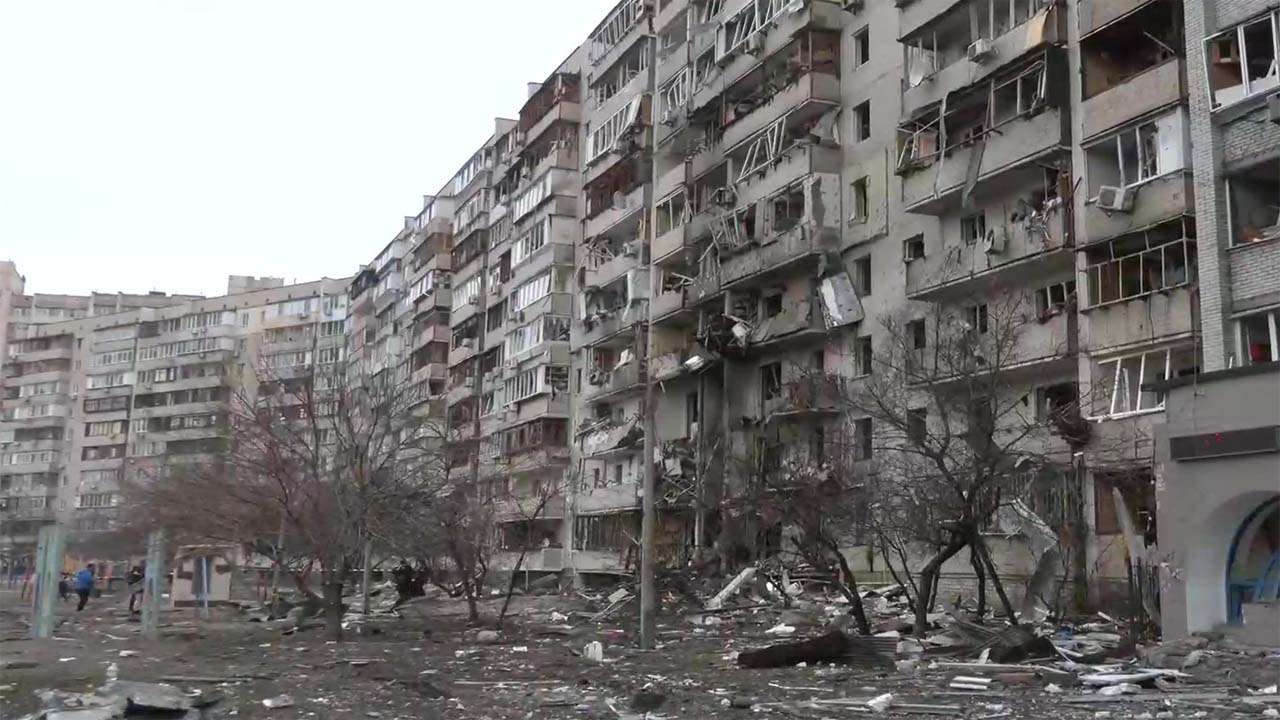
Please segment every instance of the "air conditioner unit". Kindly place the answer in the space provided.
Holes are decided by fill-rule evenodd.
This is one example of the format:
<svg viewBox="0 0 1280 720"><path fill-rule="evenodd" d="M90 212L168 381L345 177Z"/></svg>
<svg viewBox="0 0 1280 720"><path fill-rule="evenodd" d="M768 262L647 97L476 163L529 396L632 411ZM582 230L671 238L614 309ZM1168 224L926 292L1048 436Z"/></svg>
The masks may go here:
<svg viewBox="0 0 1280 720"><path fill-rule="evenodd" d="M476 344L475 339L473 338L464 338L459 342L459 347L463 349L474 349Z"/></svg>
<svg viewBox="0 0 1280 720"><path fill-rule="evenodd" d="M968 46L967 53L968 59L975 62L981 62L994 55L995 50L991 40L986 38L979 38Z"/></svg>
<svg viewBox="0 0 1280 720"><path fill-rule="evenodd" d="M1128 187L1102 186L1098 192L1097 204L1100 209L1109 212L1129 212L1133 209L1136 193L1134 189Z"/></svg>
<svg viewBox="0 0 1280 720"><path fill-rule="evenodd" d="M480 298L477 296L469 299L468 304L475 306L480 306Z"/></svg>
<svg viewBox="0 0 1280 720"><path fill-rule="evenodd" d="M1271 123L1280 124L1280 93L1276 93L1268 98L1268 117Z"/></svg>
<svg viewBox="0 0 1280 720"><path fill-rule="evenodd" d="M495 284L491 285L489 289L491 294L496 296L501 294L501 284Z"/></svg>
<svg viewBox="0 0 1280 720"><path fill-rule="evenodd" d="M632 240L624 243L622 250L622 255L629 257L639 257L640 255L641 244L639 240Z"/></svg>
<svg viewBox="0 0 1280 720"><path fill-rule="evenodd" d="M762 32L757 31L748 37L746 45L746 52L753 55L757 55L763 52L765 44L765 38Z"/></svg>
<svg viewBox="0 0 1280 720"><path fill-rule="evenodd" d="M998 254L1004 252L1006 244L1005 234L994 229L988 231L983 240L983 251L988 254Z"/></svg>

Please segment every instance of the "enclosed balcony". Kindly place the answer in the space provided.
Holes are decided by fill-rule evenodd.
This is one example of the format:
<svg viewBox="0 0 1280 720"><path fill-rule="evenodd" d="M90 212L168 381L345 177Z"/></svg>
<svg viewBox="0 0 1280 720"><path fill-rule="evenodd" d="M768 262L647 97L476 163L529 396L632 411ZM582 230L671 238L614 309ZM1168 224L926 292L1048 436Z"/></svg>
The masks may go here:
<svg viewBox="0 0 1280 720"><path fill-rule="evenodd" d="M582 389L582 397L585 402L598 402L609 401L622 395L640 392L644 388L645 373L642 364L632 360L618 367L593 369L587 374Z"/></svg>
<svg viewBox="0 0 1280 720"><path fill-rule="evenodd" d="M535 144L548 129L558 122L578 123L581 119L580 90L580 82L577 74L557 73L546 80L530 97L520 111L518 127L526 144Z"/></svg>
<svg viewBox="0 0 1280 720"><path fill-rule="evenodd" d="M941 105L900 126L898 172L902 176L903 202L909 212L936 215L960 210L966 193L978 192L1014 167L1031 166L1063 151L1070 143L1068 115L1051 95L1065 92L1065 65L1055 53L946 103L943 117ZM937 144L945 136L947 145L940 149Z"/></svg>
<svg viewBox="0 0 1280 720"><path fill-rule="evenodd" d="M824 33L807 33L776 56L765 60L725 90L724 147L733 149L785 115L798 113L802 119L820 116L840 102L839 37Z"/></svg>
<svg viewBox="0 0 1280 720"><path fill-rule="evenodd" d="M985 82L992 75L1004 72L1008 63L1022 60L1029 52L1065 41L1066 14L1059 11L1059 6L1038 0L1015 0L1010 3L985 0L967 0L959 3L922 0L904 9L901 40L906 52L906 85L903 96L903 116L910 116L919 110L975 83ZM930 5L935 12L927 15Z"/></svg>
<svg viewBox="0 0 1280 720"><path fill-rule="evenodd" d="M1060 199L1066 177L1041 167L1015 169L1000 180L1005 190L992 194L997 183L991 183L973 197L973 210L941 217L941 248L922 257L910 256L906 263L906 281L908 298L926 301L948 301L970 296L984 296L1018 284L1028 276L1045 277L1070 274L1075 266L1075 253L1066 234L1068 206Z"/></svg>

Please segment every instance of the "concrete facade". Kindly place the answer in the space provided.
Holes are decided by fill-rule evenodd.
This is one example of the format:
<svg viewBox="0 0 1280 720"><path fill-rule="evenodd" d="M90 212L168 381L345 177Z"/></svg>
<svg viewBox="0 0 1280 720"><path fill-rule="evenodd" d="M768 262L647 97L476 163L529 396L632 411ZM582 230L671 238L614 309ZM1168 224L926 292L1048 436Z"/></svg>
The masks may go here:
<svg viewBox="0 0 1280 720"><path fill-rule="evenodd" d="M1157 499L1159 511L1159 559L1162 565L1161 618L1165 638L1175 638L1193 632L1216 629L1227 624L1242 625L1241 636L1251 642L1272 646L1280 642L1280 496L1280 364L1275 362L1203 374L1194 381L1173 382L1168 389L1166 422L1156 427Z"/></svg>

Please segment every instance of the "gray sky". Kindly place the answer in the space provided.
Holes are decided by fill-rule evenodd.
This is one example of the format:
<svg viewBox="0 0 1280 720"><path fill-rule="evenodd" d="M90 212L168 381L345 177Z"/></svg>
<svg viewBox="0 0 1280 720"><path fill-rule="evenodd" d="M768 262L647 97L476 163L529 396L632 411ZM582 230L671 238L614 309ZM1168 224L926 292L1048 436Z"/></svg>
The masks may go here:
<svg viewBox="0 0 1280 720"><path fill-rule="evenodd" d="M164 291L221 294L228 274L277 275L293 281L348 274L373 256L421 206L421 195L436 191L492 131L494 116L514 117L525 96L526 82L543 80L597 24L617 0L368 0L341 2L322 0L13 0L0 4L0 259L12 258L28 280L28 292Z"/></svg>

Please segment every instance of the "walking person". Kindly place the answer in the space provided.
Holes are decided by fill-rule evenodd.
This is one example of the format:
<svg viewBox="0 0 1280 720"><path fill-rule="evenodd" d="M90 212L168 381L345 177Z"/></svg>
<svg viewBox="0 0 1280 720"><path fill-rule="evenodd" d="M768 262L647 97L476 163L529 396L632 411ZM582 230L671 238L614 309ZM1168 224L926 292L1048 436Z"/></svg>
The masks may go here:
<svg viewBox="0 0 1280 720"><path fill-rule="evenodd" d="M138 565L134 565L129 571L126 577L126 582L129 595L129 611L131 615L136 615L141 613L141 601L144 585L145 572L142 566Z"/></svg>
<svg viewBox="0 0 1280 720"><path fill-rule="evenodd" d="M82 611L86 605L94 588L95 582L95 565L89 562L86 567L77 572L74 578L73 587L79 598L77 608L77 612Z"/></svg>
<svg viewBox="0 0 1280 720"><path fill-rule="evenodd" d="M58 591L61 601L66 602L69 598L70 590L69 573L63 572L61 574L58 586Z"/></svg>

